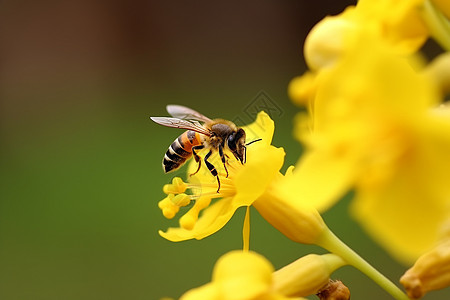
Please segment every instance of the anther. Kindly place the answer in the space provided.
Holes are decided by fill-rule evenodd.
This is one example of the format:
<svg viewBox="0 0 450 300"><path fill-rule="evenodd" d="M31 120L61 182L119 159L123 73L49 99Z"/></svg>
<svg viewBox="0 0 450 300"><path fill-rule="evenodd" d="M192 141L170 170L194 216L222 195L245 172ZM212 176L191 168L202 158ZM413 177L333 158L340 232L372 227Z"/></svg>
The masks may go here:
<svg viewBox="0 0 450 300"><path fill-rule="evenodd" d="M166 194L177 194L184 193L188 187L186 183L184 183L182 179L179 177L174 177L171 184L167 184L163 186L163 192Z"/></svg>
<svg viewBox="0 0 450 300"><path fill-rule="evenodd" d="M172 200L173 200L174 196L173 194L169 194L169 195L158 203L158 207L162 210L163 215L168 219L172 219L178 212L180 207L174 204Z"/></svg>

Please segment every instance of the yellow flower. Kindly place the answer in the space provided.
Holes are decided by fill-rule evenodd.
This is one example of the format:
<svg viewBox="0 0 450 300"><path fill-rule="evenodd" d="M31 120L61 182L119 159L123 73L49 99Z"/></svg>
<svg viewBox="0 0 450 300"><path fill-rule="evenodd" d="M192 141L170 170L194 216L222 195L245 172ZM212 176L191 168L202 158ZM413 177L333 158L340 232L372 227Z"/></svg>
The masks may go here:
<svg viewBox="0 0 450 300"><path fill-rule="evenodd" d="M325 210L335 203L344 193L353 188L356 192L353 208L354 214L370 233L395 256L402 261L412 261L436 242L439 228L447 215L450 197L450 186L447 182L448 172L450 168L450 118L435 113L430 109L439 103L438 93L427 79L414 71L414 63L398 57L391 49L368 36L360 35L358 39L358 48L350 49L334 66L320 72L314 84L316 92L313 98L311 117L300 125L296 133L299 139L305 143L307 150L297 164L293 178L285 183L284 189L294 191L321 211Z"/></svg>
<svg viewBox="0 0 450 300"><path fill-rule="evenodd" d="M162 237L172 241L180 241L194 238L201 239L214 233L222 228L230 219L238 207L250 206L257 198L261 196L281 167L284 160L284 150L270 145L274 129L274 123L266 113L261 112L254 123L243 127L247 136L247 141L252 141L261 138L262 140L251 144L247 148L247 161L245 165L240 164L237 160L229 158L227 166L229 173L227 178L225 172L221 167L222 163L217 156L210 159L219 171L221 186L219 193L217 193L217 181L203 164L199 172L190 178L187 184L179 180L164 188L165 192L169 193L184 193L187 187L193 190L193 194L189 196L195 201L194 205L180 220L180 228L170 228L165 232L159 232ZM169 205L159 205L166 217L173 217L176 209ZM197 168L195 161L191 161L188 170L192 174Z"/></svg>
<svg viewBox="0 0 450 300"><path fill-rule="evenodd" d="M262 256L254 252L232 251L221 257L217 262L214 268L211 282L189 291L182 296L179 300L283 300L294 299L299 300L304 299L298 297L311 295L316 293L328 283L330 274L340 267L345 265L344 261L334 254L318 255L308 255L281 269L275 272L273 266Z"/></svg>
<svg viewBox="0 0 450 300"><path fill-rule="evenodd" d="M172 184L164 186L163 190L169 195L160 202L159 206L167 218L173 218L182 206L186 206L191 201L185 201L190 196L185 194L187 188L192 188L194 193L190 198L196 201L192 208L179 219L180 228L170 228L165 232L159 231L161 236L171 241L180 241L194 238L201 239L214 233L222 228L230 219L238 207L253 205L266 220L285 235L296 242L302 243L315 244L327 228L320 215L315 208L311 206L301 197L295 198L290 195L290 191L279 188L279 184L287 177L292 176L292 168L288 169L286 177L279 172L283 163L284 153L283 148L276 148L270 145L274 129L273 121L264 113L260 113L256 121L243 129L250 135L249 141L262 137L262 141L251 144L248 148L246 165L242 165L236 161L229 160L228 170L229 176L225 176L224 172L220 173L221 187L217 194L217 182L206 168L201 170L189 179L191 183L187 184L178 178L174 179ZM248 247L248 233L244 233L244 247ZM189 172L195 171L197 163L190 163ZM221 166L218 161L215 166Z"/></svg>

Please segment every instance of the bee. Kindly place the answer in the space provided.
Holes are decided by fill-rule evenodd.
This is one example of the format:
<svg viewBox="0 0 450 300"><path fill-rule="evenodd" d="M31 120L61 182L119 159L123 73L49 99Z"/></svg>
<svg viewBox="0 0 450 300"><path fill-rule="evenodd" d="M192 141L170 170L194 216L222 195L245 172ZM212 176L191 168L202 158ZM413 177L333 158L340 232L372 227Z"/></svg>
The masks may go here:
<svg viewBox="0 0 450 300"><path fill-rule="evenodd" d="M246 134L242 128L237 127L233 122L222 119L211 119L194 110L184 106L178 105L167 105L167 112L173 117L149 117L155 122L164 126L183 129L187 130L179 136L175 140L169 147L164 156L162 164L164 172L167 173L177 170L192 156L198 164L198 168L191 176L197 173L200 169L202 161L197 152L203 149L210 149L203 159L206 166L212 175L217 178L218 186L218 193L220 189L220 181L217 170L213 164L208 160L214 151L218 151L220 157L228 178L228 172L226 164L229 157L224 153L225 149L229 150L240 163L244 164L246 160L246 146L250 144L245 144Z"/></svg>

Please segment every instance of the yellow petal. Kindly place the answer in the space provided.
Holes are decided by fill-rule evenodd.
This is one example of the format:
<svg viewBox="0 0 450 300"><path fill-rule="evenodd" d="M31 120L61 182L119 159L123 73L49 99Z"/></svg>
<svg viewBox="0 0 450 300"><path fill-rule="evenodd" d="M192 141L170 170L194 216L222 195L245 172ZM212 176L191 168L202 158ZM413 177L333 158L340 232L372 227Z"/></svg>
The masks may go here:
<svg viewBox="0 0 450 300"><path fill-rule="evenodd" d="M301 199L306 205L310 205L322 213L333 205L351 188L358 173L359 168L354 157L348 156L340 157L330 153L315 151L317 152L309 152L303 155L294 170L292 176L288 176L280 184L280 188L288 191L293 199Z"/></svg>
<svg viewBox="0 0 450 300"><path fill-rule="evenodd" d="M355 216L375 239L381 244L395 257L404 263L410 263L434 245L438 241L442 225L448 218L450 211L450 186L448 182L448 171L450 167L450 119L436 117L438 118L417 120L421 128L416 132L415 141L410 150L403 158L400 165L391 167L397 169L392 175L392 179L373 188L365 186L358 187L352 208Z"/></svg>
<svg viewBox="0 0 450 300"><path fill-rule="evenodd" d="M274 131L274 121L270 118L268 114L263 111L258 113L256 120L252 123L248 125L242 127L246 133L246 141L249 142L260 138L263 140L249 146L249 150L255 145L259 143L260 144L270 145L271 144Z"/></svg>
<svg viewBox="0 0 450 300"><path fill-rule="evenodd" d="M426 251L438 240L442 224L448 218L448 211L447 207L435 199L430 199L430 193L420 188L423 183L422 176L416 173L408 174L401 173L396 176L396 180L389 183L384 188L370 191L360 190L357 194L352 207L353 214L375 240L385 247L399 261L409 264Z"/></svg>
<svg viewBox="0 0 450 300"><path fill-rule="evenodd" d="M255 199L261 195L267 186L283 165L285 153L283 148L278 148L271 146L259 145L255 145L255 147L248 150L249 158L244 168L241 169L235 176L234 181L238 200L232 200L243 203L241 205L251 205Z"/></svg>
<svg viewBox="0 0 450 300"><path fill-rule="evenodd" d="M225 198L218 201L204 210L202 215L191 230L183 228L170 228L165 232L159 230L159 234L166 239L174 242L192 239L194 238L200 240L218 231L230 220L238 206L229 198Z"/></svg>

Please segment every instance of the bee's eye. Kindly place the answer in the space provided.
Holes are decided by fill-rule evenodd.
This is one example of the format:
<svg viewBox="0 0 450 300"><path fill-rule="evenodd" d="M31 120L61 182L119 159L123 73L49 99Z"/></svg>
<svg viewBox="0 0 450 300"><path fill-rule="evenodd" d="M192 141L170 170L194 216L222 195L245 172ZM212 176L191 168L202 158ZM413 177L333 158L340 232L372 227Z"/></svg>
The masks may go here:
<svg viewBox="0 0 450 300"><path fill-rule="evenodd" d="M233 133L229 135L227 141L228 146L230 150L235 150L236 148L236 143L235 141L236 133Z"/></svg>

